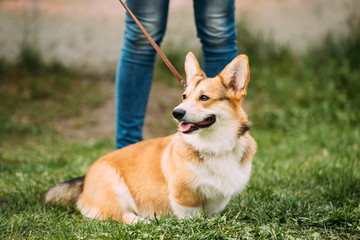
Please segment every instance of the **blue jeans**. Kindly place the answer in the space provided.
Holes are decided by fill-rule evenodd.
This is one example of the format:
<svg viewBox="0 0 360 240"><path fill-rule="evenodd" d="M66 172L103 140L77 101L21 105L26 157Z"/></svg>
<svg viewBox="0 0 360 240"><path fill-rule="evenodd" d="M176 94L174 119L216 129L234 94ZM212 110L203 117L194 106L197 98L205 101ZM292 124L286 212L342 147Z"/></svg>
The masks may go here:
<svg viewBox="0 0 360 240"><path fill-rule="evenodd" d="M124 36L124 43L118 65L116 75L116 148L118 149L142 140L144 119L152 80L156 52L138 28L131 18L127 14ZM202 67L208 77L215 77L231 60L237 56L235 19L235 5L234 0L193 0L197 34L202 44L203 58ZM166 29L169 0L127 0L127 5L151 35L156 43L160 45Z"/></svg>

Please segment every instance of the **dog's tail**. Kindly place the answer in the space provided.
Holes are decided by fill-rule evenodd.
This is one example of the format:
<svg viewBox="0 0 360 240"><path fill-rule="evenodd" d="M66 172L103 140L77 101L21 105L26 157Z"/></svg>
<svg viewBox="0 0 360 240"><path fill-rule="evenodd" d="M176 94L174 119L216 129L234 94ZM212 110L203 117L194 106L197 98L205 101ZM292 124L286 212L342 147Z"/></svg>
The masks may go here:
<svg viewBox="0 0 360 240"><path fill-rule="evenodd" d="M72 205L76 203L79 197L83 190L85 176L81 176L83 177L78 177L56 185L49 189L46 194L45 197L45 203L47 204L51 203L55 203L66 206L67 205Z"/></svg>

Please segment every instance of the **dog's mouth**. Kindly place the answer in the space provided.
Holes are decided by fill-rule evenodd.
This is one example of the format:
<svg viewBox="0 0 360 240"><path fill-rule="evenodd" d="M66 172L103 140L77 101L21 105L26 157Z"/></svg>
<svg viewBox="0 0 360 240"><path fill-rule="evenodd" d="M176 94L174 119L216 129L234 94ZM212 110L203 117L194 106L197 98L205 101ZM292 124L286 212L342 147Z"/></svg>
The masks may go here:
<svg viewBox="0 0 360 240"><path fill-rule="evenodd" d="M200 122L195 123L189 122L181 122L179 126L179 131L183 133L190 133L197 130L201 128L205 128L209 127L216 122L216 118L213 114L202 121Z"/></svg>

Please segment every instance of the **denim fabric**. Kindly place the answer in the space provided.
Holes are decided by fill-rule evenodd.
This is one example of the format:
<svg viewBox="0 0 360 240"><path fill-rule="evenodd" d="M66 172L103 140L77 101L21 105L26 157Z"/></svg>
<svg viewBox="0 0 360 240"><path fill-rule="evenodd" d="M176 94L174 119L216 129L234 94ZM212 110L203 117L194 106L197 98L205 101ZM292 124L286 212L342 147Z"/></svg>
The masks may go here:
<svg viewBox="0 0 360 240"><path fill-rule="evenodd" d="M152 80L156 52L138 28L131 18L127 14L124 36L124 44L117 68L116 78L116 148L118 149L142 140L144 119ZM235 5L234 0L194 0L194 10L197 35L202 43L203 57L202 67L209 78L217 75L231 60L237 56L235 18ZM165 34L167 19L169 0L127 0L128 6L150 34L159 46Z"/></svg>

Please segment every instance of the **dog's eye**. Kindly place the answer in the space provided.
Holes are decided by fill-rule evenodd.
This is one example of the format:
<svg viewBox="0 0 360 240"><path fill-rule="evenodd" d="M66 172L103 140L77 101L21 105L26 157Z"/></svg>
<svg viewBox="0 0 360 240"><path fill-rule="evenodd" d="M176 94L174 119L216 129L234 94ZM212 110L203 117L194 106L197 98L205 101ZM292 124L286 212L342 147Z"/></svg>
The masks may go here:
<svg viewBox="0 0 360 240"><path fill-rule="evenodd" d="M201 95L199 99L201 101L205 101L209 100L209 97L205 95Z"/></svg>
<svg viewBox="0 0 360 240"><path fill-rule="evenodd" d="M187 94L183 94L182 97L183 100L185 100L187 96L185 95Z"/></svg>

